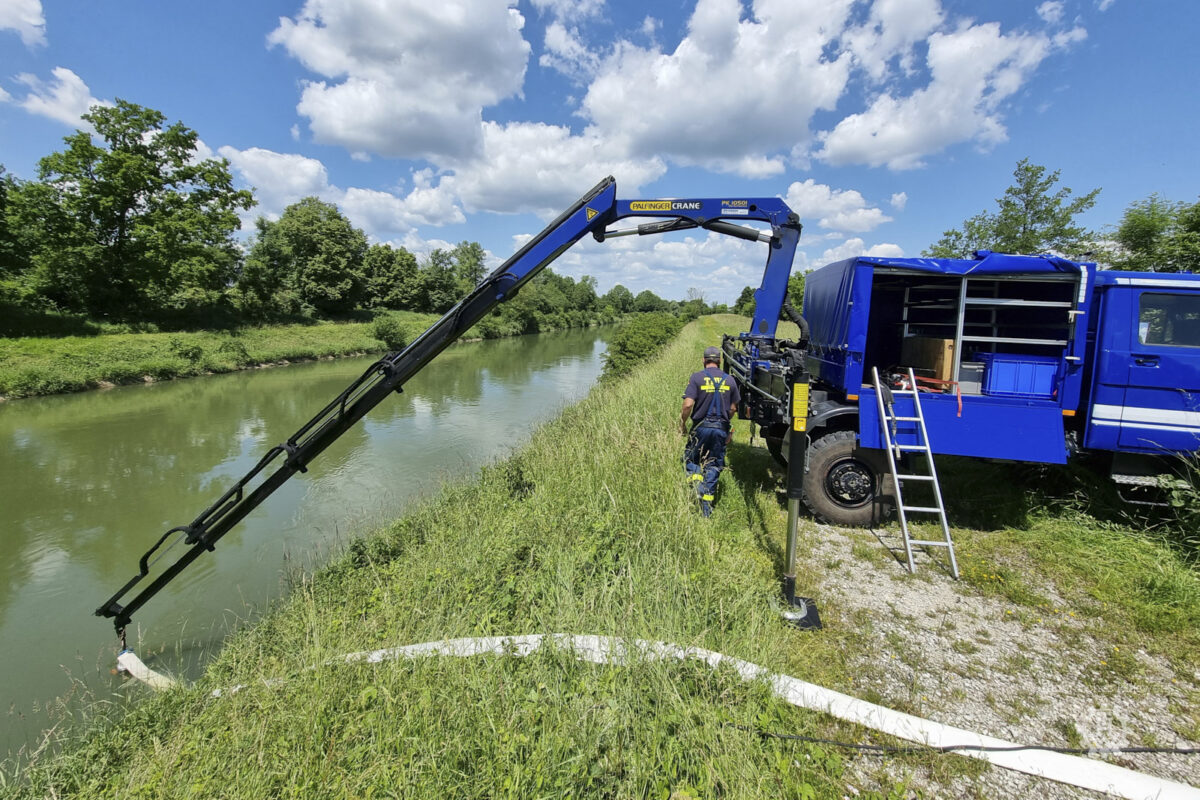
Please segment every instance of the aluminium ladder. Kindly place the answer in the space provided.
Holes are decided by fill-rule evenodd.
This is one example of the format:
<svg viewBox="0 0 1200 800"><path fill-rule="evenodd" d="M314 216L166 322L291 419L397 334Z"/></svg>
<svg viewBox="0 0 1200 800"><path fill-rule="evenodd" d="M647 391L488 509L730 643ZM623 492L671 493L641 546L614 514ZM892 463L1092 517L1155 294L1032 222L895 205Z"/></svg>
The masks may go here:
<svg viewBox="0 0 1200 800"><path fill-rule="evenodd" d="M881 382L877 368L873 367L872 372L882 434L894 487L897 510L909 572L915 572L912 549L914 545L926 547L946 547L953 577L958 580L959 573L943 501L913 368L908 369L908 389L904 390L885 387ZM914 540L909 533L908 513L937 514L943 533L944 540ZM905 481L924 482L931 486L934 505L930 506L906 505L903 496L902 485ZM920 465L912 463L913 471L902 475L897 467L905 453L924 456L927 473L916 472ZM898 415L893 401L894 396L912 396L913 416ZM916 423L916 431L899 433L897 423ZM915 436L916 442L912 444L899 444L900 436Z"/></svg>

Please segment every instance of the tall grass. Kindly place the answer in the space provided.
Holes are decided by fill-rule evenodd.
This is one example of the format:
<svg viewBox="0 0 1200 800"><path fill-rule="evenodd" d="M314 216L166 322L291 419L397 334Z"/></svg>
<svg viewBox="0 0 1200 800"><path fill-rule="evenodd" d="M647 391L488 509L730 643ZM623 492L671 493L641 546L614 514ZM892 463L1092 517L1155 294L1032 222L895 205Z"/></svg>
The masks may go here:
<svg viewBox="0 0 1200 800"><path fill-rule="evenodd" d="M17 796L129 797L496 796L825 797L840 785L841 759L811 745L764 741L728 723L800 732L828 731L828 723L771 699L766 688L692 664L648 662L618 667L589 666L553 650L525 659L450 659L306 670L336 654L386 645L466 636L556 632L592 633L663 640L705 647L832 683L845 683L838 637L806 638L782 625L769 602L777 591L775 558L748 521L762 514L727 475L715 517L705 521L697 512L679 462L682 443L674 425L679 393L702 346L741 321L730 317L698 321L658 359L622 381L603 381L589 397L540 431L523 452L484 471L478 481L456 485L378 535L353 546L340 560L303 584L256 628L233 639L199 686L148 699L129 715L29 767ZM207 698L207 690L236 683L253 687L224 700ZM289 677L282 687L264 688L263 679Z"/></svg>

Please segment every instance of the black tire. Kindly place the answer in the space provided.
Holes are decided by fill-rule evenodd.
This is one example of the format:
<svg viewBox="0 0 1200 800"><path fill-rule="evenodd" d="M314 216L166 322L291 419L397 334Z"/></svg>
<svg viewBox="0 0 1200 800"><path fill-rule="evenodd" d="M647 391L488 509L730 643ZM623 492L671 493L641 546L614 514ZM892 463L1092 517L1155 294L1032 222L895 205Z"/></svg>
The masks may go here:
<svg viewBox="0 0 1200 800"><path fill-rule="evenodd" d="M833 431L821 437L811 444L808 451L808 468L804 476L802 490L804 503L818 520L831 524L849 526L869 526L879 518L878 496L881 483L879 471L857 452L856 435L853 431Z"/></svg>

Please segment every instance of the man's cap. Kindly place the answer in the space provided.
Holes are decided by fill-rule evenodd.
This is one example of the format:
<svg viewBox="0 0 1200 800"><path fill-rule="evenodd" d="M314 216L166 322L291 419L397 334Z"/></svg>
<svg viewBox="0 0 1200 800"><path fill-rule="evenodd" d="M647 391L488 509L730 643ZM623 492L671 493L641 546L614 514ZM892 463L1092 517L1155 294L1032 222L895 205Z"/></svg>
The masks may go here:
<svg viewBox="0 0 1200 800"><path fill-rule="evenodd" d="M705 360L711 360L718 361L721 357L721 349L715 346L710 346L704 349L703 356Z"/></svg>

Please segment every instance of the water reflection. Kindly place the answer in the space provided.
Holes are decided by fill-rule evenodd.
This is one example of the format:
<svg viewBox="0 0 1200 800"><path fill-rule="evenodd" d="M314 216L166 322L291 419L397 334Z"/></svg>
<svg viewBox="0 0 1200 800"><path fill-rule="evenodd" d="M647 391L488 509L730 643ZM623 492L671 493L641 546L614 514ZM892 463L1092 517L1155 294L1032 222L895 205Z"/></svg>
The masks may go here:
<svg viewBox="0 0 1200 800"><path fill-rule="evenodd" d="M18 401L0 405L0 572L1 701L23 712L68 688L62 665L103 693L108 685L112 637L108 623L91 616L93 609L136 571L136 560L163 530L189 521L366 368L370 358L324 362L66 396ZM240 616L278 591L285 555L326 554L354 530L391 518L412 498L435 490L445 477L466 473L518 443L534 425L583 395L599 373L603 331L579 331L454 346L332 446L303 474L285 485L220 543L215 554L202 557L137 615L148 649L194 637L201 649L229 612ZM0 728L0 752L29 739L46 720L35 715L23 723L11 714Z"/></svg>

